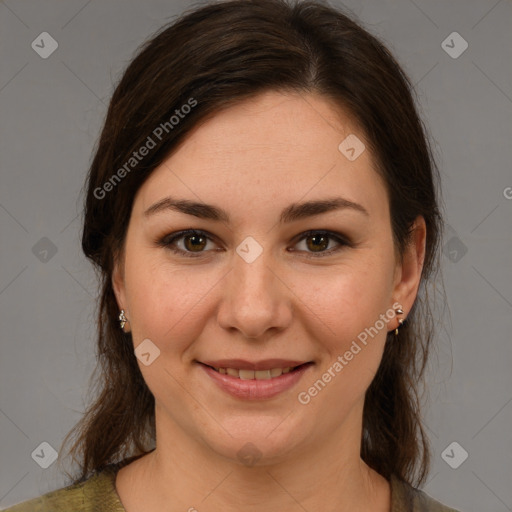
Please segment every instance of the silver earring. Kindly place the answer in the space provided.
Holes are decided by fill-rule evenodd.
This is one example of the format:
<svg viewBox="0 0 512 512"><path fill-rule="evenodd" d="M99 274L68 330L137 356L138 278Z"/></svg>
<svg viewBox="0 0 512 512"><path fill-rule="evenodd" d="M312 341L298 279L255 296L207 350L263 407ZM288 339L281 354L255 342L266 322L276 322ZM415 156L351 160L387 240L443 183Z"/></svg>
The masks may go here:
<svg viewBox="0 0 512 512"><path fill-rule="evenodd" d="M395 329L395 334L397 337L398 333L398 328L404 323L404 319L398 319L399 326ZM395 313L399 315L404 314L404 311L400 308L398 308Z"/></svg>
<svg viewBox="0 0 512 512"><path fill-rule="evenodd" d="M125 311L122 309L120 312L118 319L120 322L120 328L123 329L127 321L127 319L125 315Z"/></svg>

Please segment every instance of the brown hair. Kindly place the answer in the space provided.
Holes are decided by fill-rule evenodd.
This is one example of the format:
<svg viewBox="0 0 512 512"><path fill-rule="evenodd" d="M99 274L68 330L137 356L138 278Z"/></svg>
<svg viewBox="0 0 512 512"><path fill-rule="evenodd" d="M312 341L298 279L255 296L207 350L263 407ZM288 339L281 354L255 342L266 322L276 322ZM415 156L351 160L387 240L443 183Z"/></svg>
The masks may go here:
<svg viewBox="0 0 512 512"><path fill-rule="evenodd" d="M391 473L415 486L423 483L428 473L430 454L427 437L422 427L418 387L424 373L434 328L426 286L438 269L438 251L442 222L438 207L439 175L426 132L417 112L409 79L384 45L339 10L319 1L265 0L236 0L211 3L190 10L147 41L127 68L113 94L88 175L82 241L83 252L94 263L102 285L98 314L97 379L93 374L95 400L65 439L76 433L76 441L69 451L81 469L74 482L82 481L112 462L151 451L155 441L154 399L139 370L130 335L119 329L117 304L111 281L114 260L123 246L135 194L154 169L177 148L194 126L224 109L267 90L319 93L352 114L365 134L379 174L385 179L389 199L393 236L398 255L402 255L414 220L420 215L425 219L427 230L426 252L419 294L398 336L388 333L382 361L365 397L361 457L367 464L389 480ZM130 169L126 166L134 152L147 142L149 136L157 145ZM179 123L168 122L177 111L189 113L179 117ZM159 137L154 134L157 126L165 127ZM195 107L181 110L186 103Z"/></svg>

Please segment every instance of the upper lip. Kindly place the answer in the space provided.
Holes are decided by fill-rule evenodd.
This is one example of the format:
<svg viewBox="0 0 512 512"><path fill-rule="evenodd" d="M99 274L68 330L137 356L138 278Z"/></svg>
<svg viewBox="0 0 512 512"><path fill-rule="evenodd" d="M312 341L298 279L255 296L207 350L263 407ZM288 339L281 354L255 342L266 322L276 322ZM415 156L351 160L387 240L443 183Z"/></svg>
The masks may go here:
<svg viewBox="0 0 512 512"><path fill-rule="evenodd" d="M228 368L248 370L267 370L277 368L281 368L296 367L311 361L303 361L280 359L268 359L255 362L252 362L240 359L222 359L220 360L212 360L198 361L204 364L216 368Z"/></svg>

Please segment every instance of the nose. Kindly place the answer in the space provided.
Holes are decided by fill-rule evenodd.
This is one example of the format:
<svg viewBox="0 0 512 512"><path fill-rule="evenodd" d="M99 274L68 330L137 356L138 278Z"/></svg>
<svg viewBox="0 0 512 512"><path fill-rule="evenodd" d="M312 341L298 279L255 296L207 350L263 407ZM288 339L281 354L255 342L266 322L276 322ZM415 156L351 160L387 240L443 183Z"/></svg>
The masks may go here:
<svg viewBox="0 0 512 512"><path fill-rule="evenodd" d="M269 253L264 250L254 261L249 263L237 254L235 255L232 271L226 275L221 302L217 315L219 324L225 329L231 331L237 331L247 339L260 340L266 337L272 331L282 331L288 327L292 318L291 291L286 285L286 281Z"/></svg>

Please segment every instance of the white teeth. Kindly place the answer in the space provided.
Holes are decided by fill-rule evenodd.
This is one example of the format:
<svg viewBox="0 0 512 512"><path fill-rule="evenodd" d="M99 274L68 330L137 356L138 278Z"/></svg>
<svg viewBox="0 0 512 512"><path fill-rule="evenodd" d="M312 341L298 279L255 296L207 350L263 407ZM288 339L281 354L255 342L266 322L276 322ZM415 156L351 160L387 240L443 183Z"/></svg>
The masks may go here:
<svg viewBox="0 0 512 512"><path fill-rule="evenodd" d="M271 377L276 377L280 376L283 372L281 368L273 368L275 369L271 369L270 372Z"/></svg>
<svg viewBox="0 0 512 512"><path fill-rule="evenodd" d="M257 380L266 380L271 379L271 374L270 370L263 370L259 371L255 371L254 373Z"/></svg>
<svg viewBox="0 0 512 512"><path fill-rule="evenodd" d="M272 378L278 377L283 374L289 373L292 369L292 367L288 367L286 368L275 368L268 370L258 370L256 371L243 369L225 368L215 368L215 370L222 374L226 374L235 377L239 378L242 380L268 380Z"/></svg>
<svg viewBox="0 0 512 512"><path fill-rule="evenodd" d="M242 369L240 370L239 371L239 378L243 380L250 380L255 378L255 371Z"/></svg>

